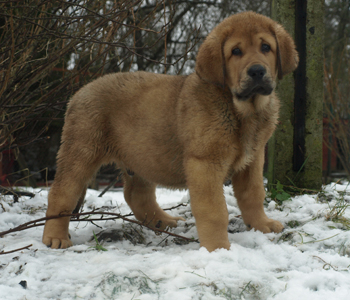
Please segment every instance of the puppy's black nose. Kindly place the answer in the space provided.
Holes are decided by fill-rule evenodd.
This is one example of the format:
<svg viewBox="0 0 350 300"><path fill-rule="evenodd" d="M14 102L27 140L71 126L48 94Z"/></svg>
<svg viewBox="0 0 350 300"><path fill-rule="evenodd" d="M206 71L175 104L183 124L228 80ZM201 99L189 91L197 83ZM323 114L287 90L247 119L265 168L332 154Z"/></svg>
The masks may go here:
<svg viewBox="0 0 350 300"><path fill-rule="evenodd" d="M266 68L261 65L254 65L250 67L247 72L250 77L254 80L261 80L264 76L266 73Z"/></svg>

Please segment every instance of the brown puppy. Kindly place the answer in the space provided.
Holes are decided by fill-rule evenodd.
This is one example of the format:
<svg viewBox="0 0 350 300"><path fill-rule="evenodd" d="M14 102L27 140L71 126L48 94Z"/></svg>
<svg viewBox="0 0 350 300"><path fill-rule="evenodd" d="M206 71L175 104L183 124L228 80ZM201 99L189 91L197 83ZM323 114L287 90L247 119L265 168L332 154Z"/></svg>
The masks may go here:
<svg viewBox="0 0 350 300"><path fill-rule="evenodd" d="M110 74L93 81L75 94L68 105L62 137L62 143L58 153L56 177L49 194L47 216L70 213L81 205L89 180L102 164L115 163L124 171L124 193L125 199L138 220L148 222L153 226L161 228L174 227L181 218L170 216L159 207L154 196L157 184L174 188L189 188L192 210L195 220L201 245L212 251L218 248L230 248L227 231L228 214L223 193L223 183L227 178L231 179L244 222L248 227L265 232L280 232L283 228L282 224L266 216L263 205L265 194L263 183L264 147L274 130L278 119L279 101L274 92L276 78L292 72L298 64L298 56L292 39L281 25L266 17L252 12L245 12L227 18L210 33L200 48L197 59L196 72L188 76L170 76L143 72ZM72 245L68 232L69 218L47 220L42 241L53 248L65 248ZM135 174L131 177L126 170L130 170Z"/></svg>

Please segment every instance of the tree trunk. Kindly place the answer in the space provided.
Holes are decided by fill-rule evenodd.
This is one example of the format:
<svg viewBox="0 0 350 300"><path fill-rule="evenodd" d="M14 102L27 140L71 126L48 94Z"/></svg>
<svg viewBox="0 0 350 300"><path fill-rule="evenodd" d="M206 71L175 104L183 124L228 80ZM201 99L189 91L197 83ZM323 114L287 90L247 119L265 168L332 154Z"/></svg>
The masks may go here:
<svg viewBox="0 0 350 300"><path fill-rule="evenodd" d="M268 175L269 185L273 185L278 181L285 185L293 185L299 187L318 190L322 184L322 156L323 92L323 43L324 27L323 23L324 1L320 0L298 0L294 1L272 0L271 5L272 18L282 24L290 34L294 36L300 59L299 65L295 73L287 76L278 84L277 92L282 103L280 114L280 121L274 135L269 141L268 150Z"/></svg>

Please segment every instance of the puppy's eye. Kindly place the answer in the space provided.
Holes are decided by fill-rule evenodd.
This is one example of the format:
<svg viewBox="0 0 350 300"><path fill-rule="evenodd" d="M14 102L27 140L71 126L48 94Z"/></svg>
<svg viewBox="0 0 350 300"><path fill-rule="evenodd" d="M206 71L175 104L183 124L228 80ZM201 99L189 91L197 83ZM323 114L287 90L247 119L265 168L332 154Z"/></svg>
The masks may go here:
<svg viewBox="0 0 350 300"><path fill-rule="evenodd" d="M240 49L239 48L235 48L232 50L232 54L236 56L238 56L242 55L242 53Z"/></svg>
<svg viewBox="0 0 350 300"><path fill-rule="evenodd" d="M261 49L262 52L266 53L270 51L271 49L271 47L267 44L262 44Z"/></svg>

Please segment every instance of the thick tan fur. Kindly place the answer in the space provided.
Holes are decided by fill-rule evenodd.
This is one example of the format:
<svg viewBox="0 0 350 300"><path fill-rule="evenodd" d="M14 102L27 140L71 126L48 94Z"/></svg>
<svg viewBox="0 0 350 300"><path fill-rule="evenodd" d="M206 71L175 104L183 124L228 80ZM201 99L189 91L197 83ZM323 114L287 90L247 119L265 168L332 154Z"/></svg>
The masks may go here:
<svg viewBox="0 0 350 300"><path fill-rule="evenodd" d="M247 12L228 17L210 33L200 48L197 58L196 72L188 76L171 76L143 72L110 74L93 81L75 94L68 105L62 137L62 143L58 153L56 177L49 194L47 216L72 212L83 200L88 182L102 164L115 163L124 171L124 193L126 201L138 219L159 228L174 227L181 218L170 216L159 207L155 198L155 187L159 185L175 188L189 188L192 210L195 220L201 245L212 251L218 248L230 248L227 231L228 214L223 193L223 181L231 179L244 222L248 227L265 232L280 232L283 228L281 223L266 217L263 206L265 194L263 183L264 147L275 128L278 119L279 101L274 92L277 78L293 71L298 63L298 56L292 39L282 27L267 17L251 12ZM72 245L68 232L69 218L47 220L42 241L53 248L65 248ZM255 82L255 66L267 73ZM242 52L238 55L231 51L237 48ZM127 175L130 169L135 175ZM271 48L266 51L266 44Z"/></svg>

